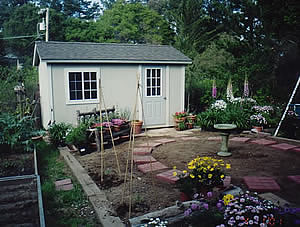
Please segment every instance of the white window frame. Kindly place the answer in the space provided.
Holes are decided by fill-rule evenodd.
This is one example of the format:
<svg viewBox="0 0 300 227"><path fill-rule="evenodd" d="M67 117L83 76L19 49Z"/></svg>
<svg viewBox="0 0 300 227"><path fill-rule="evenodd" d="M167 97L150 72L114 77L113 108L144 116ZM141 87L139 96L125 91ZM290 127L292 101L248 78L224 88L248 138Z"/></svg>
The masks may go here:
<svg viewBox="0 0 300 227"><path fill-rule="evenodd" d="M147 67L149 68L145 68L144 85L144 91L145 97L154 98L158 97L162 97L163 95L163 81L162 77L163 72L162 68L158 67ZM151 85L151 90L152 88L152 70L157 70L159 69L160 71L160 95L158 95L152 96L154 95L148 96L147 93L147 70L151 70L151 79L150 81ZM152 94L152 91L151 92Z"/></svg>
<svg viewBox="0 0 300 227"><path fill-rule="evenodd" d="M72 105L73 104L94 104L99 103L99 84L100 74L100 70L99 68L83 67L73 67L71 68L65 68L64 72L65 84L65 92L66 104ZM82 79L82 95L83 99L81 100L71 100L70 97L69 77L69 73L73 73L79 72L81 73ZM87 72L96 72L96 83L97 95L97 99L84 99L84 73Z"/></svg>

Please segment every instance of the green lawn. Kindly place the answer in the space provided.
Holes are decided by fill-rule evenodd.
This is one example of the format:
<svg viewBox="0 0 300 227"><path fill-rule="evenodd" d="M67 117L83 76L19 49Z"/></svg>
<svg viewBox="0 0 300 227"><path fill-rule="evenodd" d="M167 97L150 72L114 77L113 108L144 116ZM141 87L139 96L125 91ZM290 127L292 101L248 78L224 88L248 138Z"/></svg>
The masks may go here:
<svg viewBox="0 0 300 227"><path fill-rule="evenodd" d="M54 148L43 141L37 145L39 172L41 177L43 200L46 226L96 226L101 226L96 218L95 213L87 199L80 185L72 175L71 171L66 165L64 161L60 158L58 149ZM71 178L74 188L69 191L56 191L54 181Z"/></svg>

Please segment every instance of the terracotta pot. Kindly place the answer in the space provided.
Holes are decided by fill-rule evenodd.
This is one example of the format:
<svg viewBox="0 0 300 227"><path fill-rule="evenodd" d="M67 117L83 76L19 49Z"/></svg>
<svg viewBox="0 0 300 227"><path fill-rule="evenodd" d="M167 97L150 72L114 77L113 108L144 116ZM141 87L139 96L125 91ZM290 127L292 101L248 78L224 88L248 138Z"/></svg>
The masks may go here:
<svg viewBox="0 0 300 227"><path fill-rule="evenodd" d="M189 129L193 129L193 123L186 123L186 127Z"/></svg>
<svg viewBox="0 0 300 227"><path fill-rule="evenodd" d="M135 134L140 134L142 130L143 121L137 120L133 120L135 121L131 121L131 128L132 126Z"/></svg>
<svg viewBox="0 0 300 227"><path fill-rule="evenodd" d="M258 132L262 132L263 128L262 126L252 126L252 128L257 130Z"/></svg>

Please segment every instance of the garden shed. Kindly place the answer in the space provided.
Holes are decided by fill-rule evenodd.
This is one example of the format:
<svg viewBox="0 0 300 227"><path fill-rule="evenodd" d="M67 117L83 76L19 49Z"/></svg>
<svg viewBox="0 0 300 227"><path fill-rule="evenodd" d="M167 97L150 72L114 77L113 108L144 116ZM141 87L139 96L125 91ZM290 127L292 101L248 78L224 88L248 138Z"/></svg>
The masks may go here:
<svg viewBox="0 0 300 227"><path fill-rule="evenodd" d="M76 125L76 111L89 112L95 108L99 109L99 82L103 92L106 106L123 110L127 109L132 111L136 98L137 79L139 79L140 92L136 115L139 120L144 119L147 126L153 126L157 127L173 125L172 115L176 112L184 109L185 66L192 63L190 59L172 46L165 45L119 44L76 42L46 42L40 41L35 44L33 66L38 66L42 124L46 129L49 122L64 122Z"/></svg>

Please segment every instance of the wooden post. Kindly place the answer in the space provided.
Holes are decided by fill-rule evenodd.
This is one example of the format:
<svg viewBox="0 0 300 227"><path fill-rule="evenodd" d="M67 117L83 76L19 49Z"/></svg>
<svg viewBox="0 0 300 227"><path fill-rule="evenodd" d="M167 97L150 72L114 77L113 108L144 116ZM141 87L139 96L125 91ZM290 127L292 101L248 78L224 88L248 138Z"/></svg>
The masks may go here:
<svg viewBox="0 0 300 227"><path fill-rule="evenodd" d="M78 110L76 111L77 119L77 126L81 125L80 124L80 111Z"/></svg>

